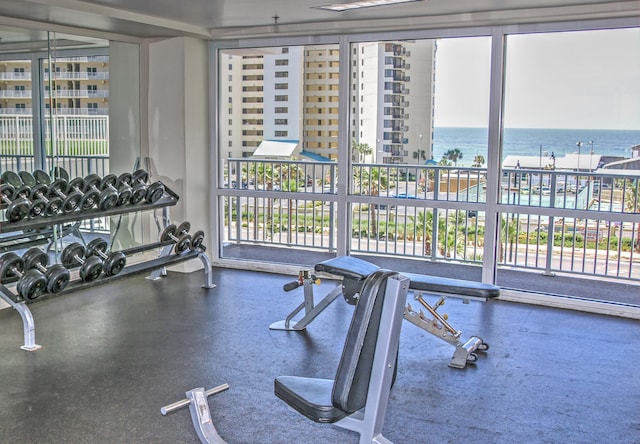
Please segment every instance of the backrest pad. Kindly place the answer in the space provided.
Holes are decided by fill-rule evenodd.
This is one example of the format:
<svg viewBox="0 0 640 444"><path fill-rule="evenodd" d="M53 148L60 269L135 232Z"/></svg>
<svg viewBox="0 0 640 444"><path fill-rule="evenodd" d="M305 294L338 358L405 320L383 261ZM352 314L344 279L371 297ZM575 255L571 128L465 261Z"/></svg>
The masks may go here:
<svg viewBox="0 0 640 444"><path fill-rule="evenodd" d="M332 393L332 405L348 413L352 413L365 407L381 318L387 280L391 276L397 275L397 272L381 269L374 272L366 279L353 315L334 382Z"/></svg>

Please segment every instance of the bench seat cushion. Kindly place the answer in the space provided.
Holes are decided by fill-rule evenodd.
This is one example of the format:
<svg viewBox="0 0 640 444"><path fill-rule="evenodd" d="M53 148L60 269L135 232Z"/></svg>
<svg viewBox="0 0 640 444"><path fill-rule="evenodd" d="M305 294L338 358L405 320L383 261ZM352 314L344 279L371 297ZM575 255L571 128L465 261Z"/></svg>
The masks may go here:
<svg viewBox="0 0 640 444"><path fill-rule="evenodd" d="M487 298L494 298L499 296L499 287L489 284L472 281L426 275L409 273L401 273L410 279L410 290L448 294L452 296Z"/></svg>
<svg viewBox="0 0 640 444"><path fill-rule="evenodd" d="M322 272L356 280L364 280L372 273L381 268L376 265L364 260L359 259L351 256L340 256L319 263L315 265L315 271Z"/></svg>
<svg viewBox="0 0 640 444"><path fill-rule="evenodd" d="M293 376L280 376L275 379L275 385L274 389L275 395L297 411L313 421L321 423L333 423L347 416L347 413L337 408L332 405L332 392L334 380Z"/></svg>
<svg viewBox="0 0 640 444"><path fill-rule="evenodd" d="M453 297L473 297L489 299L499 296L499 287L489 284L479 282L411 273L400 272L410 278L410 290L440 293L449 295ZM378 266L367 261L350 256L340 256L319 263L315 265L315 271L322 272L354 280L364 280L372 273L380 269Z"/></svg>

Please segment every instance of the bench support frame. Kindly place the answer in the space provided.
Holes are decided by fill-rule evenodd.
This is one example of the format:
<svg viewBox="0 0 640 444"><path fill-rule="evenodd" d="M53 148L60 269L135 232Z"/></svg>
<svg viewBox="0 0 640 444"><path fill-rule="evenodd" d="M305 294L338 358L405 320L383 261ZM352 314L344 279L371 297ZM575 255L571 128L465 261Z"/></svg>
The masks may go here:
<svg viewBox="0 0 640 444"><path fill-rule="evenodd" d="M431 314L432 318L428 319L422 311L416 312L408 303L404 310L404 318L408 321L420 328L455 347L454 353L449 363L450 367L461 369L465 368L468 363L475 363L479 356L477 352L483 352L489 349L489 345L479 336L472 336L465 342L461 341L462 331L455 329L437 310L448 297L456 297L451 294L435 294L408 289L413 293L416 300ZM314 293L313 286L316 282L315 277L311 277L311 272L303 272L299 275L307 276L302 280L303 284L304 300L284 320L275 322L270 325L270 330L302 331L324 310L343 293L342 283L339 284L316 305L314 299ZM463 303L467 303L471 300L486 302L486 298L464 295L458 297L463 299ZM423 298L427 294L440 297L439 301L432 305ZM298 320L293 319L304 310L304 316Z"/></svg>

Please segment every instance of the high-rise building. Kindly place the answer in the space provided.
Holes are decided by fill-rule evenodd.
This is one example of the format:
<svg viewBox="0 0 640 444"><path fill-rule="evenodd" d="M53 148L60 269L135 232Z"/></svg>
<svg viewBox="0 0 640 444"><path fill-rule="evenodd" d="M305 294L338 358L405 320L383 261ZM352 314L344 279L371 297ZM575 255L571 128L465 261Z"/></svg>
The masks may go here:
<svg viewBox="0 0 640 444"><path fill-rule="evenodd" d="M301 144L302 154L312 158L337 159L338 149L339 53L337 45L309 45L302 47L269 48L248 54L241 51L227 51L221 58L220 67L222 88L221 107L221 145L230 157L249 157L263 140L292 141ZM352 107L351 140L358 144L366 144L372 149L372 156L360 160L394 164L423 164L432 157L433 111L433 83L435 52L436 46L433 40L360 43L353 45L351 76Z"/></svg>
<svg viewBox="0 0 640 444"><path fill-rule="evenodd" d="M372 159L379 163L398 164L423 164L432 157L433 123L433 83L435 64L435 40L419 40L417 41L375 42L361 43L352 45L352 67L356 75L352 75L352 138L355 143L365 143L372 149Z"/></svg>
<svg viewBox="0 0 640 444"><path fill-rule="evenodd" d="M52 106L57 109L59 114L70 115L107 115L109 99L109 56L84 56L56 58L54 64L55 75L51 77L47 60L43 61L42 89L44 93L43 106L45 110ZM12 114L31 115L33 107L33 89L32 82L39 78L32 73L32 64L30 60L1 60L0 65L0 114ZM49 94L53 88L56 94Z"/></svg>

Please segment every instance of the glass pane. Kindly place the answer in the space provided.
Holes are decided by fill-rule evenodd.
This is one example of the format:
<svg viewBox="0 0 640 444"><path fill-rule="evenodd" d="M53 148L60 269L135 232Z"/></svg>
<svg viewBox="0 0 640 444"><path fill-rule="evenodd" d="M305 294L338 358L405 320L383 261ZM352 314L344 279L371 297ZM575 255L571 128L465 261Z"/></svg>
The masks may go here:
<svg viewBox="0 0 640 444"><path fill-rule="evenodd" d="M239 257L273 261L273 253L254 246L297 246L300 252L326 252L335 249L335 206L332 202L337 177L336 162L338 155L338 109L339 53L337 45L310 45L221 51L219 58L220 123L219 154L221 168L220 187L236 194L221 197L224 210L221 223L222 257ZM297 260L293 250L288 250L286 261L304 263L305 259Z"/></svg>
<svg viewBox="0 0 640 444"><path fill-rule="evenodd" d="M513 211L502 215L503 223L501 263L512 267L543 269L546 275L561 272L639 279L640 268L632 266L640 252L640 224L630 213L638 213L638 172L640 163L640 28L518 35L507 36L502 163L501 202L514 205ZM499 276L502 284L507 285L508 273L502 272Z"/></svg>
<svg viewBox="0 0 640 444"><path fill-rule="evenodd" d="M485 201L488 111L489 105L490 37L369 42L351 44L351 137L353 141L352 195L376 197L377 202L366 200L352 205L352 251L480 262L482 257L484 213L472 208L462 210L435 208L431 205L433 201L480 203Z"/></svg>

